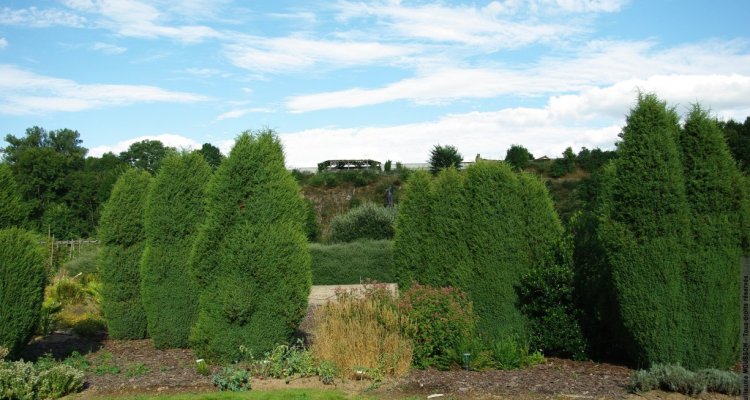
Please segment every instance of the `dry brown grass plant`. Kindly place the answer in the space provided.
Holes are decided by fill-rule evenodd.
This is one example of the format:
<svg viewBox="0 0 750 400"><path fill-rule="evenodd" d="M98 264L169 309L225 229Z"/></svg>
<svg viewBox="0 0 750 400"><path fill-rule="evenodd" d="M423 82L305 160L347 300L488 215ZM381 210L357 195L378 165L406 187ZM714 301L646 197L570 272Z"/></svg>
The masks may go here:
<svg viewBox="0 0 750 400"><path fill-rule="evenodd" d="M407 333L410 325L404 316L400 315L396 301L392 294L379 285L370 285L363 293L341 292L337 294L336 301L327 303L316 311L311 350L318 361L327 361L335 364L339 375L355 379L367 378L376 380L385 376L398 377L408 372L412 361L412 345Z"/></svg>

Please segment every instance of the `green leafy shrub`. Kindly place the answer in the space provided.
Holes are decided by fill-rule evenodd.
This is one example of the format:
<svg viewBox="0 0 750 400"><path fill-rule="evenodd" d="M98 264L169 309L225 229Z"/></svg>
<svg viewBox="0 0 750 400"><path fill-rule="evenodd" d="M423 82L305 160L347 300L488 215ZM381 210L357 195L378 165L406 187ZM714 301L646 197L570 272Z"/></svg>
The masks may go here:
<svg viewBox="0 0 750 400"><path fill-rule="evenodd" d="M339 243L327 245L314 243L309 246L312 262L312 277L314 285L351 284L357 284L365 281L394 282L392 246L393 242L389 240L360 240L349 243Z"/></svg>
<svg viewBox="0 0 750 400"><path fill-rule="evenodd" d="M455 367L465 368L467 362L470 371L481 371L491 369L495 369L497 365L492 349L483 342L480 338L476 337L463 338L457 342L454 346L446 350L445 358L445 362Z"/></svg>
<svg viewBox="0 0 750 400"><path fill-rule="evenodd" d="M147 323L141 299L140 280L140 262L145 244L144 217L144 208L151 177L148 172L138 169L132 169L122 174L113 188L110 198L104 206L100 222L99 235L102 245L100 252L101 262L102 295L103 299L102 308L106 318L109 337L116 339L140 339L146 336Z"/></svg>
<svg viewBox="0 0 750 400"><path fill-rule="evenodd" d="M36 238L30 233L18 228L10 228L0 231L0 275L2 279L0 286L0 347L8 348L10 355L15 355L30 339L39 321L46 277L45 266L45 257L37 242Z"/></svg>
<svg viewBox="0 0 750 400"><path fill-rule="evenodd" d="M0 393L4 399L37 399L42 400L59 398L79 391L83 388L84 380L83 372L66 364L41 362L36 364L29 362L18 361L14 362L0 362Z"/></svg>
<svg viewBox="0 0 750 400"><path fill-rule="evenodd" d="M272 350L265 353L263 359L254 361L255 372L260 375L275 378L283 378L288 380L294 376L305 377L315 375L316 371L315 362L311 352L307 349L302 341L298 340L293 346L283 344L277 346Z"/></svg>
<svg viewBox="0 0 750 400"><path fill-rule="evenodd" d="M167 155L152 183L145 206L145 230L146 244L141 263L141 287L142 299L148 325L148 332L156 348L187 347L189 332L197 317L198 299L198 288L189 273L188 260L199 225L203 221L206 185L211 176L211 168L200 153L193 153Z"/></svg>
<svg viewBox="0 0 750 400"><path fill-rule="evenodd" d="M217 387L221 391L231 391L236 392L243 391L247 391L251 389L251 380L249 372L245 369L232 367L225 367L218 373L213 375L211 380L213 385Z"/></svg>
<svg viewBox="0 0 750 400"><path fill-rule="evenodd" d="M317 374L320 378L323 384L329 385L335 383L335 378L339 373L334 364L330 361L323 361L318 364Z"/></svg>
<svg viewBox="0 0 750 400"><path fill-rule="evenodd" d="M384 207L371 203L366 203L358 207L352 209L345 214L337 215L330 223L328 234L328 240L333 243L348 242L363 239L381 240L386 239L392 239L394 234L394 227L396 216L396 210L393 208Z"/></svg>
<svg viewBox="0 0 750 400"><path fill-rule="evenodd" d="M530 346L535 349L540 349L547 355L571 358L580 360L586 358L586 343L578 321L580 311L574 302L574 274L572 260L572 244L566 240L559 243L555 256L543 265L533 267L530 272L523 276L519 290L520 309L528 316L531 324Z"/></svg>
<svg viewBox="0 0 750 400"><path fill-rule="evenodd" d="M538 350L534 351L529 351L529 345L524 343L518 339L510 337L506 337L495 342L492 346L492 355L498 369L505 370L510 370L514 369L525 368L544 362L544 357Z"/></svg>
<svg viewBox="0 0 750 400"><path fill-rule="evenodd" d="M732 396L738 396L741 392L741 377L736 373L729 371L714 369L705 369L697 372L701 378L705 381L707 391L711 392L720 393Z"/></svg>
<svg viewBox="0 0 750 400"><path fill-rule="evenodd" d="M239 349L242 344L256 355L271 350L276 344L288 341L305 313L311 284L310 259L304 230L305 206L297 184L284 165L283 153L280 142L273 131L246 133L239 136L228 158L221 163L209 184L206 219L199 230L191 256L191 270L201 289L197 322L191 331L189 342L198 355L209 360L233 361L240 358Z"/></svg>
<svg viewBox="0 0 750 400"><path fill-rule="evenodd" d="M453 362L446 355L447 351L475 335L476 319L473 313L473 307L466 294L458 289L450 288L435 288L416 284L401 294L400 309L404 316L409 319L412 325L411 337L414 343L413 358L413 364L419 368L428 368L432 366L442 369L447 369L453 366Z"/></svg>

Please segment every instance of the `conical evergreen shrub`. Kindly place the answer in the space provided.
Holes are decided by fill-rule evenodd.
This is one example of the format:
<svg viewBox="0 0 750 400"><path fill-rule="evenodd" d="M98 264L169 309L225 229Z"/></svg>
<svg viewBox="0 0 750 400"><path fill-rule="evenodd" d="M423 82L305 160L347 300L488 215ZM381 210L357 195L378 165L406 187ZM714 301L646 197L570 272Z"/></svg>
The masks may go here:
<svg viewBox="0 0 750 400"><path fill-rule="evenodd" d="M141 299L140 280L140 263L145 243L144 218L144 208L151 178L148 172L136 169L131 169L122 174L114 186L109 200L104 205L100 222L99 236L102 246L101 252L102 308L106 319L109 336L114 339L141 339L146 337L147 322Z"/></svg>
<svg viewBox="0 0 750 400"><path fill-rule="evenodd" d="M598 235L611 276L619 311L618 320L611 323L623 328L615 331L623 335L620 339L632 360L641 365L651 365L655 363L684 363L688 361L686 354L691 342L687 328L690 321L687 305L684 269L689 260L687 256L690 246L690 216L680 158L676 142L679 133L678 116L655 96L650 94L639 96L638 103L628 116L618 148L618 157L614 162L614 171L604 190Z"/></svg>
<svg viewBox="0 0 750 400"><path fill-rule="evenodd" d="M191 269L201 289L198 319L191 332L190 343L198 355L214 360L229 361L240 358L240 346L256 355L262 354L277 344L288 340L305 314L311 283L310 260L304 228L305 218L305 206L296 181L285 168L281 144L272 130L253 133L247 132L239 136L228 158L221 163L209 185L206 220L200 229L191 257Z"/></svg>
<svg viewBox="0 0 750 400"><path fill-rule="evenodd" d="M431 175L425 171L415 171L409 178L405 186L404 193L400 200L393 246L394 269L399 287L406 290L416 278L424 276L424 272L428 267L432 258L432 250L428 244L432 237L432 231L430 219L432 214L430 193Z"/></svg>
<svg viewBox="0 0 750 400"><path fill-rule="evenodd" d="M739 358L740 312L737 302L740 294L739 265L742 254L742 192L737 184L740 173L733 160L717 122L707 111L696 105L689 114L679 137L688 200L691 213L690 225L694 240L689 251L691 257L686 273L686 292L689 297L685 306L690 314L688 338L692 341L686 346L688 353L685 365L694 368L731 368Z"/></svg>
<svg viewBox="0 0 750 400"><path fill-rule="evenodd" d="M32 335L39 319L43 297L46 274L45 267L45 256L38 243L38 239L30 233L18 228L9 228L0 231L0 346L9 350L11 356L16 355L28 342Z"/></svg>
<svg viewBox="0 0 750 400"><path fill-rule="evenodd" d="M188 261L198 228L205 215L204 208L206 187L211 175L211 168L200 153L170 154L163 162L150 188L145 208L145 231L146 243L141 265L141 293L148 324L148 332L156 348L174 348L187 347L189 332L197 317L198 301L198 287L189 273Z"/></svg>

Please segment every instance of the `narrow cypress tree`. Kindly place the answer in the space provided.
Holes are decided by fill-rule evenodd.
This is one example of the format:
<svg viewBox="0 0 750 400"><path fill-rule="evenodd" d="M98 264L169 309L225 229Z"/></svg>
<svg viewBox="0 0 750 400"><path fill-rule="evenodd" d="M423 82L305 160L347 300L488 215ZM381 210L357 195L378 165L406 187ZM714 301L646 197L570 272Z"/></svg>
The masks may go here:
<svg viewBox="0 0 750 400"><path fill-rule="evenodd" d="M733 160L717 122L704 110L696 104L689 114L679 137L688 199L690 206L692 235L695 239L690 250L691 259L687 269L686 289L689 296L686 306L690 312L689 333L690 342L684 345L690 351L685 365L694 368L731 368L739 357L740 317L737 301L739 297L739 262L742 251L741 217L742 213L742 194L735 183L740 173Z"/></svg>
<svg viewBox="0 0 750 400"><path fill-rule="evenodd" d="M17 226L24 220L23 216L22 197L14 178L10 167L5 164L0 164L0 229L10 227Z"/></svg>
<svg viewBox="0 0 750 400"><path fill-rule="evenodd" d="M147 322L142 304L140 288L140 261L143 253L145 236L144 227L144 208L151 177L147 171L132 169L121 175L113 188L110 198L104 206L100 222L99 237L102 244L101 263L102 295L103 299L102 306L107 322L109 337L116 339L140 339L146 337Z"/></svg>
<svg viewBox="0 0 750 400"><path fill-rule="evenodd" d="M690 241L689 226L690 218L681 163L676 141L679 132L678 115L655 96L650 94L639 96L638 103L627 118L618 149L618 159L614 161L614 173L604 190L598 236L604 250L619 308L619 320L613 324L623 326L621 339L632 359L638 364L645 365L662 362L669 363L687 362L686 343L690 343L685 331L689 322L685 306L685 284L683 273Z"/></svg>
<svg viewBox="0 0 750 400"><path fill-rule="evenodd" d="M198 288L189 273L188 260L198 228L204 216L204 206L206 186L211 176L211 168L200 153L170 154L164 161L150 188L145 208L145 231L146 243L141 265L141 287L143 304L148 322L148 332L156 348L187 347L189 332L197 316Z"/></svg>
<svg viewBox="0 0 750 400"><path fill-rule="evenodd" d="M310 260L304 229L305 217L305 206L296 181L285 168L281 143L271 130L254 133L246 132L239 136L229 156L218 168L209 185L206 220L200 229L191 256L191 269L201 289L198 319L190 334L190 344L200 356L223 361L236 360L240 355L240 345L256 354L262 354L278 343L287 341L298 325L305 312L311 283Z"/></svg>
<svg viewBox="0 0 750 400"><path fill-rule="evenodd" d="M11 356L16 355L31 337L39 319L43 297L46 273L44 264L45 257L38 244L38 240L30 233L18 228L9 228L0 231L0 288L0 347L4 347L9 350Z"/></svg>
<svg viewBox="0 0 750 400"><path fill-rule="evenodd" d="M405 186L404 193L399 203L393 247L394 267L397 282L401 289L406 289L418 278L424 276L424 270L429 264L432 256L427 244L432 238L430 218L431 214L430 193L431 175L425 171L415 171L409 178Z"/></svg>
<svg viewBox="0 0 750 400"><path fill-rule="evenodd" d="M430 256L430 261L416 279L419 283L440 287L450 286L464 289L471 278L471 257L464 238L464 227L467 216L467 207L464 189L464 175L454 168L442 169L431 185L430 192L431 216L427 219L430 223L429 236L425 244L429 247L427 251Z"/></svg>
<svg viewBox="0 0 750 400"><path fill-rule="evenodd" d="M520 283L522 275L529 271L530 263L526 234L524 235L526 219L522 195L523 187L517 176L506 163L494 163L480 162L466 169L465 187L468 203L465 233L469 252L472 256L472 267L473 275L467 289L479 318L478 328L490 342L511 339L527 341L529 336L527 319L517 307L518 299L516 289Z"/></svg>

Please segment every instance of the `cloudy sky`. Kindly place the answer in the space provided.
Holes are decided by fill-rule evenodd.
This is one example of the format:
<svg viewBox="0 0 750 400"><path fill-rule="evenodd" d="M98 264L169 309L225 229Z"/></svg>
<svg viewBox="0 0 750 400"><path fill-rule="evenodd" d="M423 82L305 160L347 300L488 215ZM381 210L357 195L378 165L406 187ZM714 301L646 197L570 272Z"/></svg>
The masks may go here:
<svg viewBox="0 0 750 400"><path fill-rule="evenodd" d="M67 128L78 130L90 155L122 151L135 140L156 139L176 147L197 147L209 141L227 152L238 132L270 126L282 135L289 167L307 167L332 158L371 158L382 161L424 162L434 144L455 145L468 161L478 153L487 158L502 158L510 144L523 144L536 155L558 156L566 147L612 148L638 90L655 92L683 113L691 103L701 102L722 119L743 119L750 114L750 0L528 0L431 2L386 0L380 1L86 0L32 1L0 0L0 133L22 136L27 127L38 125L49 130Z"/></svg>

